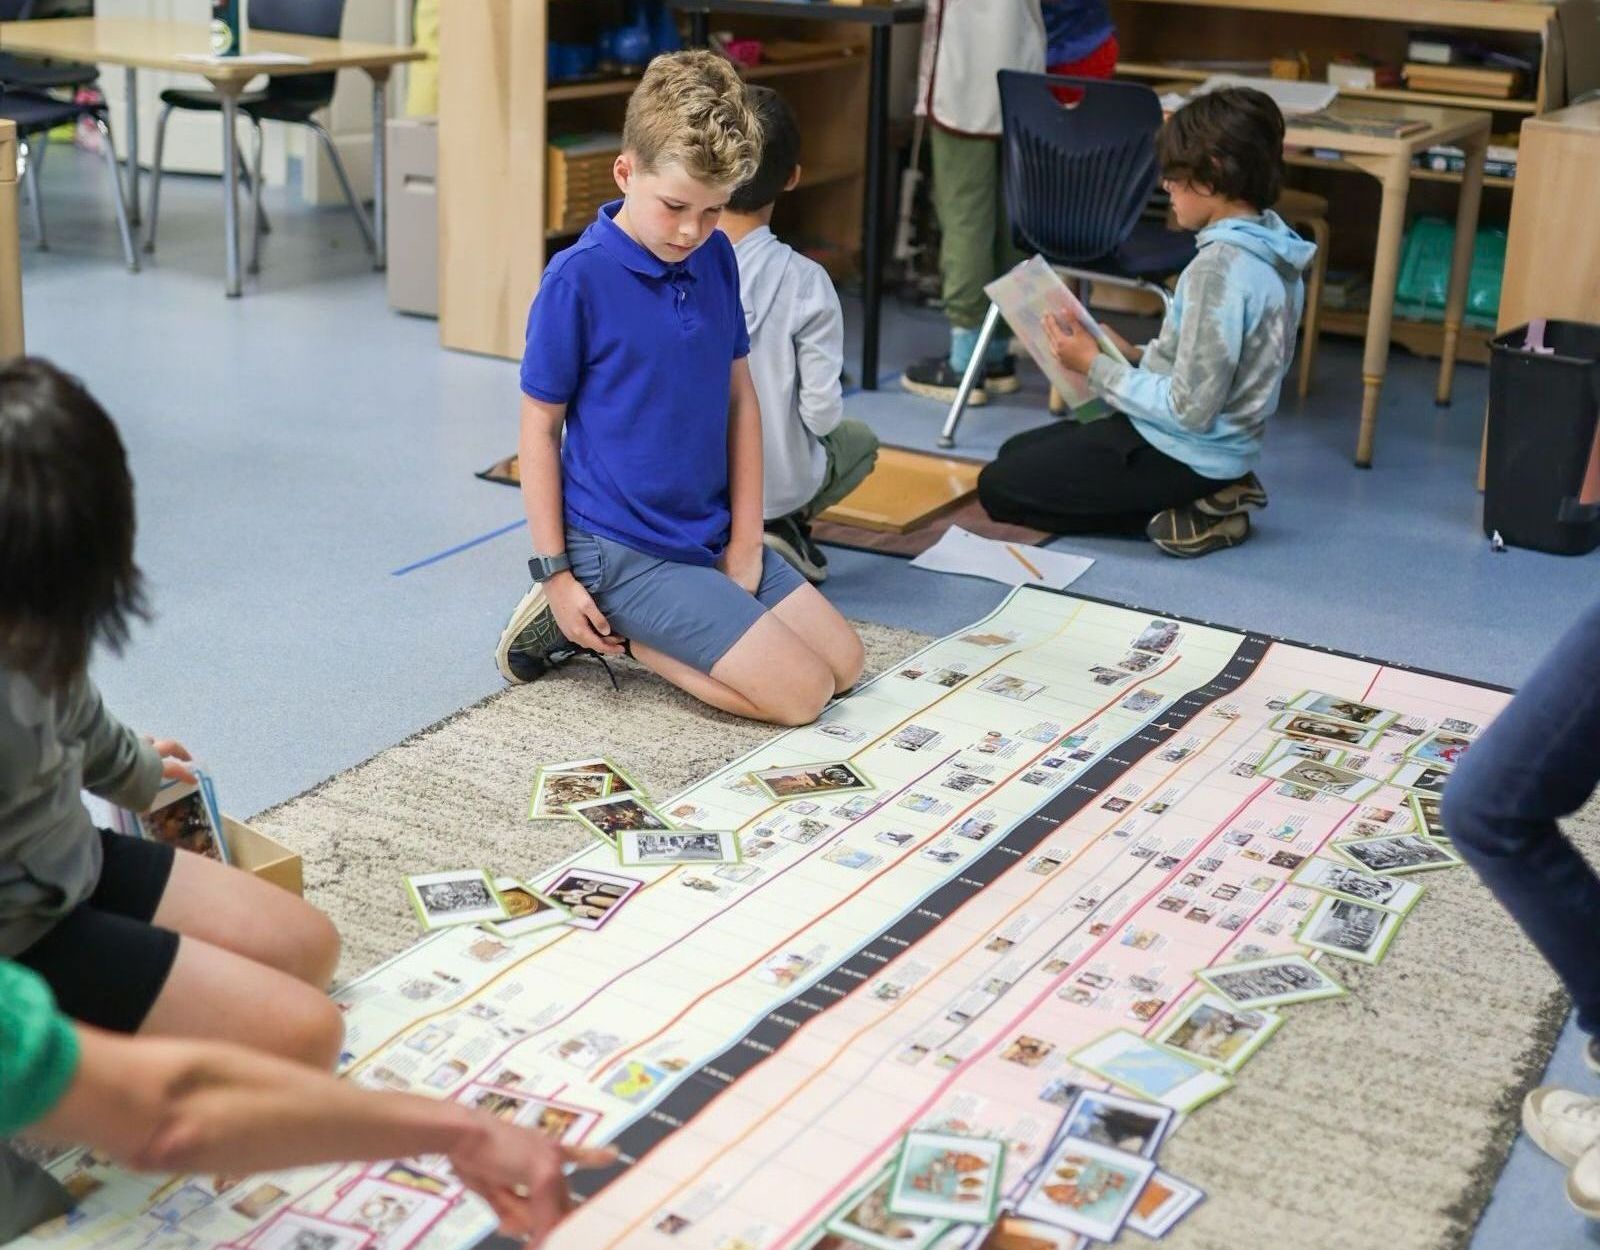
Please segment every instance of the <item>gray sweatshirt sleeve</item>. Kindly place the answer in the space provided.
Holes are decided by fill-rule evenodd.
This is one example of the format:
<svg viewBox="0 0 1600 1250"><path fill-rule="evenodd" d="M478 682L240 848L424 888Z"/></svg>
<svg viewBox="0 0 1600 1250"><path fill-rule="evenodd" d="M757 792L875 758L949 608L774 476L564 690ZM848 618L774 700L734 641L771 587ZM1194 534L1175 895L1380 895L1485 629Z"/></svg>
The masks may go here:
<svg viewBox="0 0 1600 1250"><path fill-rule="evenodd" d="M802 318L794 333L798 388L798 415L809 431L819 438L831 434L843 418L843 401L840 375L844 351L844 322L838 297L825 271L817 267L799 301L803 310Z"/></svg>
<svg viewBox="0 0 1600 1250"><path fill-rule="evenodd" d="M72 685L62 719L63 736L81 742L84 748L83 785L92 793L120 807L138 811L147 807L154 799L161 783L161 761L154 748L106 711L99 690L85 677Z"/></svg>

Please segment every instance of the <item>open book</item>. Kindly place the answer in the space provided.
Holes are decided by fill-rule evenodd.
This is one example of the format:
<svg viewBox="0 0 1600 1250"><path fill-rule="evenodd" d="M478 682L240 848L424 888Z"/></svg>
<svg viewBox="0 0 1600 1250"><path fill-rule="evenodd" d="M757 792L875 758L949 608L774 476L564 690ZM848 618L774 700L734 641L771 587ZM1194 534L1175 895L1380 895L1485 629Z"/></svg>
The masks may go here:
<svg viewBox="0 0 1600 1250"><path fill-rule="evenodd" d="M1042 322L1048 312L1066 324L1081 323L1097 341L1101 352L1123 364L1129 362L1057 273L1040 257L1035 255L985 287L985 293L999 306L1011 329L1069 407L1071 418L1085 423L1110 414L1113 409L1094 394L1085 375L1066 369L1053 355Z"/></svg>

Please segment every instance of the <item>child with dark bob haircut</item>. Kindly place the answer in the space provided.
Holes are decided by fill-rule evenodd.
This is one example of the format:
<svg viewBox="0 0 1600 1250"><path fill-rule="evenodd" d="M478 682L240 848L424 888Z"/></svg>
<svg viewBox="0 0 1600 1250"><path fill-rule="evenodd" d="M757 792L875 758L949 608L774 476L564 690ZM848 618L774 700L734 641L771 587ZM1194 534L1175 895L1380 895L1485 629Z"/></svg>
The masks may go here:
<svg viewBox="0 0 1600 1250"><path fill-rule="evenodd" d="M133 489L122 444L110 418L81 384L42 359L19 359L0 365L0 960L12 960L42 977L66 1016L112 1032L227 1040L327 1069L342 1043L341 1016L323 993L337 960L338 938L330 922L302 900L234 868L159 843L96 829L79 795L84 789L130 810L148 809L164 779L193 780L180 743L142 739L108 713L86 671L96 642L119 651L147 607L136 561Z"/></svg>
<svg viewBox="0 0 1600 1250"><path fill-rule="evenodd" d="M1248 509L1266 506L1267 495L1256 475L1267 419L1275 412L1304 302L1303 274L1316 251L1270 210L1281 188L1284 121L1274 101L1250 88L1225 88L1197 96L1169 118L1157 141L1163 181L1179 227L1197 232L1195 259L1184 269L1157 338L1137 347L1108 330L1130 364L1103 354L1083 327L1046 318L1044 327L1056 358L1067 368L1086 375L1093 390L1117 411L1088 425L1065 422L1015 435L979 477L979 497L992 517L1057 533L1145 533L1163 552L1180 557L1198 556L1243 542L1249 533Z"/></svg>

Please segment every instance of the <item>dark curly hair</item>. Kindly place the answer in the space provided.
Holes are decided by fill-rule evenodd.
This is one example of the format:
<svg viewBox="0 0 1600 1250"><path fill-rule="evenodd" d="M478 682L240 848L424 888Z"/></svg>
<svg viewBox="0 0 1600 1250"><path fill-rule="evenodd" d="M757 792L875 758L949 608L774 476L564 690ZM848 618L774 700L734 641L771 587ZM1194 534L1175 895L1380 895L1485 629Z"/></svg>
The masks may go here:
<svg viewBox="0 0 1600 1250"><path fill-rule="evenodd" d="M1245 87L1226 87L1195 96L1167 120L1158 138L1158 157L1163 179L1190 183L1228 199L1245 202L1260 212L1270 207L1279 197L1283 175L1284 120L1276 103L1261 91Z"/></svg>
<svg viewBox="0 0 1600 1250"><path fill-rule="evenodd" d="M140 573L133 559L135 526L133 488L122 443L110 418L79 381L41 358L18 358L0 365L0 664L25 675L45 690L58 690L86 670L92 645L98 640L119 651L127 640L131 620L148 618Z"/></svg>

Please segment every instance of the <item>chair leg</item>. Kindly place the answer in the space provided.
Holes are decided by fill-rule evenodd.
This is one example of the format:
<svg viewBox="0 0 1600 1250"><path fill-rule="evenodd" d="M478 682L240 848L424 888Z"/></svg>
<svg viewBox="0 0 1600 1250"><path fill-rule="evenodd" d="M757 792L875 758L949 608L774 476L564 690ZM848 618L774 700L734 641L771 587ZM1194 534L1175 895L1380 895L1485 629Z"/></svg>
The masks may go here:
<svg viewBox="0 0 1600 1250"><path fill-rule="evenodd" d="M264 217L261 203L262 193L263 133L260 121L253 118L255 132L254 139L254 169L251 183L252 203L252 239L248 273L255 274L260 273L260 257L261 239L264 232Z"/></svg>
<svg viewBox="0 0 1600 1250"><path fill-rule="evenodd" d="M27 191L37 246L42 251L48 250L48 243L46 238L40 193L40 183L38 175L38 162L39 149L25 141L20 147L23 163L23 178Z"/></svg>
<svg viewBox="0 0 1600 1250"><path fill-rule="evenodd" d="M1324 218L1309 222L1317 250L1307 288L1303 325L1298 390L1299 399L1303 400L1308 396L1320 331L1320 315L1328 258L1330 231L1328 221Z"/></svg>
<svg viewBox="0 0 1600 1250"><path fill-rule="evenodd" d="M126 201L119 164L115 155L111 132L107 120L97 116L94 120L102 141L102 149L112 190L117 223L127 265L130 272L138 273L139 262L128 217Z"/></svg>
<svg viewBox="0 0 1600 1250"><path fill-rule="evenodd" d="M363 205L356 196L331 135L317 122L311 121L306 123L318 137L330 160L348 203L362 231L368 251L376 255L376 241L372 225Z"/></svg>
<svg viewBox="0 0 1600 1250"><path fill-rule="evenodd" d="M147 253L153 253L155 249L161 185L163 172L164 142L168 124L174 106L169 104L164 106L158 120L152 164L150 198L147 213L147 227L143 250Z"/></svg>
<svg viewBox="0 0 1600 1250"><path fill-rule="evenodd" d="M938 440L938 445L943 448L950 448L955 446L955 434L965 408L968 398L983 370L987 349L994 335L1000 319L1000 307L991 302L983 323L970 360L957 391Z"/></svg>
<svg viewBox="0 0 1600 1250"><path fill-rule="evenodd" d="M259 207L259 197L254 194L255 182L257 175L241 149L238 160L239 174L242 187L252 195L252 203ZM259 146L261 127L260 122L251 117L252 124L255 128ZM271 233L270 222L263 217L261 233ZM261 165L258 159L254 164L257 171Z"/></svg>

